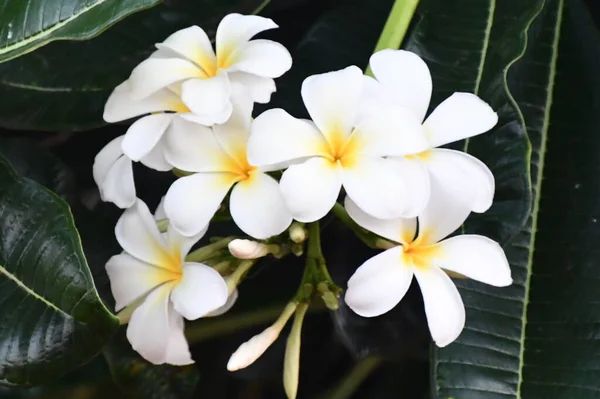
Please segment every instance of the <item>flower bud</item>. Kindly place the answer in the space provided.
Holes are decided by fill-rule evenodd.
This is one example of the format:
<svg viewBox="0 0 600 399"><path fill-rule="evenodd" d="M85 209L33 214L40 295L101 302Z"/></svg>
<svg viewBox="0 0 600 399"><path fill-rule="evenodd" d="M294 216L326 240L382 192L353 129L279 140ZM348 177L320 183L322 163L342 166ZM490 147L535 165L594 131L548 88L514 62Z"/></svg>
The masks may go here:
<svg viewBox="0 0 600 399"><path fill-rule="evenodd" d="M251 240L243 239L235 239L229 243L228 246L230 253L235 257L239 259L254 259L266 256L270 253L268 245Z"/></svg>
<svg viewBox="0 0 600 399"><path fill-rule="evenodd" d="M291 240L295 243L301 243L305 241L307 237L307 233L305 228L304 228L302 224L295 222L290 226L289 231L289 236Z"/></svg>
<svg viewBox="0 0 600 399"><path fill-rule="evenodd" d="M297 306L296 315L287 342L284 363L284 370L283 377L284 389L288 398L289 399L295 399L297 394L299 379L300 358L301 336L301 330L305 314L308 308L308 304L304 303Z"/></svg>
<svg viewBox="0 0 600 399"><path fill-rule="evenodd" d="M297 303L290 302L286 307L276 322L272 325L243 344L233 353L228 362L227 367L228 371L235 371L247 367L256 361L272 344L278 337L286 323L296 310Z"/></svg>

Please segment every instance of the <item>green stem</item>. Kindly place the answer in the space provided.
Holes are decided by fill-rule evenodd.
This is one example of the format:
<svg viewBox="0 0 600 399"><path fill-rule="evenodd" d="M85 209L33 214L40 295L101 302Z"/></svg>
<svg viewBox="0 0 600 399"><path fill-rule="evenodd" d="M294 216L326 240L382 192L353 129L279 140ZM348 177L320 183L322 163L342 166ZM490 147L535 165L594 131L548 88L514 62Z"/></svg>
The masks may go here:
<svg viewBox="0 0 600 399"><path fill-rule="evenodd" d="M284 368L283 377L284 387L286 394L289 399L295 399L297 394L299 378L300 361L301 331L304 318L309 306L307 303L299 303L297 307L294 321L290 332L287 341L284 362Z"/></svg>
<svg viewBox="0 0 600 399"><path fill-rule="evenodd" d="M352 230L359 239L365 244L371 248L376 249L376 238L368 233L353 220L350 217L344 207L340 204L336 202L332 210L335 216L342 222L351 230Z"/></svg>
<svg viewBox="0 0 600 399"><path fill-rule="evenodd" d="M207 245L196 250L188 254L185 261L192 262L202 262L208 259L212 256L218 251L222 249L227 247L230 242L235 238L233 237L226 237L214 243Z"/></svg>
<svg viewBox="0 0 600 399"><path fill-rule="evenodd" d="M232 274L228 276L226 280L228 289L230 294L232 293L239 284L241 279L254 264L256 260L247 260L240 263Z"/></svg>
<svg viewBox="0 0 600 399"><path fill-rule="evenodd" d="M197 321L188 323L185 332L186 337L190 343L196 343L231 333L248 328L263 325L268 323L282 315L287 315L286 322L290 315L288 307L289 304L284 306L279 304L241 314L228 314L208 319L201 319ZM322 312L327 308L315 302L309 309L309 313L317 313ZM293 313L296 307L290 310Z"/></svg>
<svg viewBox="0 0 600 399"><path fill-rule="evenodd" d="M419 0L396 0L392 8L375 48L374 53L387 48L395 49L399 49L405 36L409 26L419 2ZM369 76L373 76L370 66L366 70L365 74Z"/></svg>
<svg viewBox="0 0 600 399"><path fill-rule="evenodd" d="M340 382L337 386L325 394L319 399L347 399L351 397L360 386L368 377L381 363L381 359L377 357L372 356L360 360L354 367Z"/></svg>

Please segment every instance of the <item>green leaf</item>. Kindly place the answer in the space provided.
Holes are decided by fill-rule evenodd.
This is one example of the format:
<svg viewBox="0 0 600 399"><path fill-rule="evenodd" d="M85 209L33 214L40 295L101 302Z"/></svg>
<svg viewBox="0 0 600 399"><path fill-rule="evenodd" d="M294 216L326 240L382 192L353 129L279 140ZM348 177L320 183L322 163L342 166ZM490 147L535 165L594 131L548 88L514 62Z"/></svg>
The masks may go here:
<svg viewBox="0 0 600 399"><path fill-rule="evenodd" d="M507 35L515 32L515 16L536 18L528 28L526 52L508 68L505 88L519 111L532 147L530 172L533 192L533 209L524 226L505 248L515 283L508 288L492 288L470 281L456 281L467 309L467 325L461 337L449 347L433 350L433 391L436 398L485 399L527 398L580 399L597 397L600 385L593 371L600 343L595 333L600 316L595 310L597 298L596 247L599 236L596 200L600 191L596 173L600 167L597 156L600 139L597 133L600 117L596 111L600 94L600 81L597 72L600 68L600 36L581 1L546 0L539 14L531 3L531 12L517 11L511 1L497 2L493 11L494 18L484 64L488 64L508 47ZM466 229L493 235L499 231L504 218L510 216L511 208L507 206L503 214L500 209L483 224L476 221ZM494 91L494 79L486 80L484 75L480 92L483 96ZM479 157L483 154L476 137L467 147ZM448 35L466 22L462 20L456 27L446 23L440 35ZM435 42L424 44L435 58ZM446 21L457 20L450 14L445 14ZM519 0L521 8L529 2ZM456 49L454 56L462 54Z"/></svg>
<svg viewBox="0 0 600 399"><path fill-rule="evenodd" d="M192 25L198 25L207 31L210 37L214 37L219 21L230 12L251 13L260 9L266 0L173 0L146 11L133 15L92 40L80 42L56 42L27 55L0 65L0 98L10 98L12 101L0 101L0 126L7 128L50 131L80 131L104 125L102 115L105 101L116 86L129 77L132 69L155 50L155 43L161 42L174 32Z"/></svg>
<svg viewBox="0 0 600 399"><path fill-rule="evenodd" d="M1 17L3 22L0 31L0 63L32 51L54 40L84 40L98 35L108 27L132 13L157 4L161 0L131 0L125 1L111 0L0 0Z"/></svg>
<svg viewBox="0 0 600 399"><path fill-rule="evenodd" d="M112 342L104 348L103 353L115 382L126 392L140 399L184 399L191 398L200 377L198 369L193 365L186 366L154 365L140 357L131 347L125 336L125 329L116 335Z"/></svg>
<svg viewBox="0 0 600 399"><path fill-rule="evenodd" d="M68 206L55 194L31 180L19 177L4 159L0 157L0 313L3 317L0 326L0 383L12 385L30 385L44 383L60 376L84 364L94 357L117 329L118 321L105 307L97 295Z"/></svg>

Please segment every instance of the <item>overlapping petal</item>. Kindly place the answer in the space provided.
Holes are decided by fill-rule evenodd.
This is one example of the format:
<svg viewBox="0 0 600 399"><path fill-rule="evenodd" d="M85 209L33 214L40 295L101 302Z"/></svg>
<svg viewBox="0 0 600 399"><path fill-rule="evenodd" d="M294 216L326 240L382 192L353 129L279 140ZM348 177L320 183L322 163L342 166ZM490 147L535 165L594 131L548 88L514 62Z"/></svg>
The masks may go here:
<svg viewBox="0 0 600 399"><path fill-rule="evenodd" d="M133 175L132 162L128 157L124 156L121 146L124 136L120 136L110 142L96 155L93 166L93 177L99 189L100 195L103 201L114 202L119 208L129 208L135 201L136 197L136 193Z"/></svg>
<svg viewBox="0 0 600 399"><path fill-rule="evenodd" d="M348 287L344 298L347 305L357 314L364 317L373 317L381 315L389 311L399 303L406 293L412 280L413 273L410 267L402 263L402 247L398 246L387 250L369 259L358 268L348 282Z"/></svg>
<svg viewBox="0 0 600 399"><path fill-rule="evenodd" d="M227 285L225 281L221 275L211 267L198 263L187 262L183 268L181 281L172 289L171 298L175 310L184 317L189 320L194 320L207 314L217 309L226 303L229 295Z"/></svg>
<svg viewBox="0 0 600 399"><path fill-rule="evenodd" d="M192 26L178 31L169 36L163 43L157 44L157 49L162 49L166 48L191 61L203 69L207 75L213 75L216 71L216 56L211 44L210 40L203 29L197 26Z"/></svg>
<svg viewBox="0 0 600 399"><path fill-rule="evenodd" d="M186 106L193 112L198 121L206 125L211 125L217 123L224 123L230 116L232 111L232 107L230 99L231 93L231 86L227 74L223 71L219 71L217 75L213 77L202 79L189 79L182 83L181 88L181 97Z"/></svg>
<svg viewBox="0 0 600 399"><path fill-rule="evenodd" d="M141 100L177 82L189 79L197 79L206 77L206 74L197 66L190 61L179 58L153 58L151 57L139 64L133 71L129 79L131 84L131 98L135 100Z"/></svg>
<svg viewBox="0 0 600 399"><path fill-rule="evenodd" d="M264 104L269 102L272 94L276 91L275 81L271 78L267 78L240 71L235 71L227 73L232 86L238 85L247 90L254 102L262 103Z"/></svg>
<svg viewBox="0 0 600 399"><path fill-rule="evenodd" d="M250 39L257 34L263 31L273 29L279 27L272 20L264 17L253 15L244 15L233 13L224 17L217 28L216 37L216 46L219 66L223 68L227 67L229 63L229 58L238 50L247 44Z"/></svg>
<svg viewBox="0 0 600 399"><path fill-rule="evenodd" d="M131 159L135 161L139 161L151 151L158 143L176 115L175 114L165 113L159 113L146 116L137 120L129 128L122 143L123 152Z"/></svg>
<svg viewBox="0 0 600 399"><path fill-rule="evenodd" d="M228 68L232 71L240 71L266 78L276 78L281 76L291 68L292 60L290 53L284 46L279 43L273 41L261 39L251 41L241 48L236 51L231 57L232 65Z"/></svg>

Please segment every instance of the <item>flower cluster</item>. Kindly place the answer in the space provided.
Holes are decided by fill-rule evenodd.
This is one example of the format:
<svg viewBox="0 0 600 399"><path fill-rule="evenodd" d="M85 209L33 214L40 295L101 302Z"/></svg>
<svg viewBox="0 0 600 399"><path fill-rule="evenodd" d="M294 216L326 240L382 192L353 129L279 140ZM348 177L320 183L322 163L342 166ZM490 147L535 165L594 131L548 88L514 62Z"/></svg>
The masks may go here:
<svg viewBox="0 0 600 399"><path fill-rule="evenodd" d="M110 142L96 157L93 173L103 199L126 209L115 230L124 253L112 257L107 266L117 309L131 309L127 336L135 350L154 363L186 364L192 362L183 333L183 318L191 320L228 309L248 260L233 272L219 263L207 265L188 255L228 196L228 208L233 221L245 234L263 242L236 240L225 243L236 258L251 259L271 254L282 256L280 249L265 240L286 232L300 246L307 235L301 224L316 222L332 210L343 191L346 213L361 228L388 241L388 249L362 264L348 282L345 301L359 316L372 317L384 314L400 302L415 275L422 292L431 335L439 347L453 342L464 328L465 312L459 293L445 271L456 273L497 287L512 284L509 266L501 246L484 236L460 235L443 239L459 228L471 212L484 212L493 204L494 176L482 162L463 152L438 147L486 132L497 124L497 115L484 101L470 93L454 93L426 116L432 93L432 79L426 63L416 54L401 50L385 50L375 53L369 61L375 78L366 76L356 66L308 77L302 84L301 95L311 120L295 118L282 109L270 109L251 119L254 102L267 103L275 89L274 79L291 68L291 55L282 45L268 40L252 39L257 33L277 27L269 18L232 14L225 17L216 32L216 52L204 31L196 25L175 33L156 46L158 50L134 69L129 79L116 88L106 103L104 119L111 122L144 115L130 126L125 135ZM139 162L158 171L173 170L180 178L174 182L164 197L164 217L169 223L161 234L146 205L136 197L131 162ZM227 365L232 370L250 365L275 340L290 317L305 307L293 301L274 325L241 346Z"/></svg>

